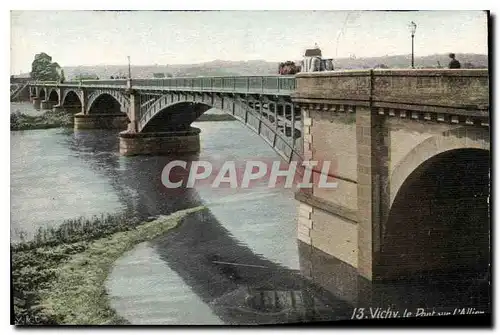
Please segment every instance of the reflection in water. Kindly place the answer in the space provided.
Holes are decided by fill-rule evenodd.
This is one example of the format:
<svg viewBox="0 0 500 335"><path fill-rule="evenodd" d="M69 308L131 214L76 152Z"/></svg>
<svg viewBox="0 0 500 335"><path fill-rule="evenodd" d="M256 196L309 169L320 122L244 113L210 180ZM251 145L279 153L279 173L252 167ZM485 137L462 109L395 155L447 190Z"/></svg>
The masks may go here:
<svg viewBox="0 0 500 335"><path fill-rule="evenodd" d="M179 227L154 242L158 253L171 269L181 276L186 284L206 303L210 305L216 315L227 324L248 324L293 322L323 320L333 320L346 317L349 306L338 299L328 292L320 289L303 277L298 270L292 270L256 254L248 247L235 240L231 233L213 216L209 210L191 214L185 218Z"/></svg>
<svg viewBox="0 0 500 335"><path fill-rule="evenodd" d="M471 279L467 273L451 273L447 276L435 277L422 277L403 280L397 280L373 283L357 275L356 270L341 266L339 260L311 246L299 241L299 252L301 264L307 264L313 271L303 271L317 283L337 296L343 296L355 306L367 308L375 306L380 307L392 307L398 309L434 308L448 311L458 307L474 307L484 311L490 310L491 290L487 277L481 276Z"/></svg>
<svg viewBox="0 0 500 335"><path fill-rule="evenodd" d="M178 189L171 191L165 188L161 182L161 173L165 165L172 160L181 159L189 162L198 159L198 155L190 155L170 157L166 156L144 156L124 157L119 155L117 133L109 130L86 130L84 131L75 131L75 135L68 142L68 146L73 150L89 164L91 169L102 175L106 176L122 203L125 204L129 213L142 219L162 214L166 215L176 211L196 206L201 203L192 189Z"/></svg>

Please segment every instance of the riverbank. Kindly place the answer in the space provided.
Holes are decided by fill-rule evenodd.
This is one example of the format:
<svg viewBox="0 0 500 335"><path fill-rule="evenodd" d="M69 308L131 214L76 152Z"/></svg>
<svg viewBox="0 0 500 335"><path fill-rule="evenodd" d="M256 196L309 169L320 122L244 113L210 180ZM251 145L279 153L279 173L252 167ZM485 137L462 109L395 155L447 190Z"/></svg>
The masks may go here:
<svg viewBox="0 0 500 335"><path fill-rule="evenodd" d="M68 127L73 125L73 115L63 110L59 111L48 110L42 114L34 116L25 114L18 111L14 113L11 113L11 118L10 127L11 131L22 130L46 129L53 128L64 127Z"/></svg>
<svg viewBox="0 0 500 335"><path fill-rule="evenodd" d="M128 322L119 317L109 305L104 284L107 276L115 260L139 243L151 240L176 227L183 217L204 208L200 206L177 212L168 216L162 216L150 222L141 223L123 216L96 217L91 220L81 218L68 221L56 229L40 229L33 240L11 245L14 310L14 323L20 325L37 324L91 325L124 324Z"/></svg>
<svg viewBox="0 0 500 335"><path fill-rule="evenodd" d="M71 127L73 124L73 115L63 110L55 112L50 109L42 114L35 116L24 114L20 112L11 113L10 131L27 130L44 129L64 127ZM237 121L234 117L228 114L203 114L196 120L197 122L220 121Z"/></svg>

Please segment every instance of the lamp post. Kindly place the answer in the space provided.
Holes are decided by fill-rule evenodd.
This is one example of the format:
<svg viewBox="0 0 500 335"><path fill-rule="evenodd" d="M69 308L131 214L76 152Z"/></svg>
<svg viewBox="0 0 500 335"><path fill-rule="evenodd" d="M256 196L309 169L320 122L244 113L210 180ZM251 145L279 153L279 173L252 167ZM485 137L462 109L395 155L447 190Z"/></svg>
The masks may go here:
<svg viewBox="0 0 500 335"><path fill-rule="evenodd" d="M411 67L414 68L414 38L417 26L415 23L416 22L411 21L409 25L409 29L411 33L412 43L411 63Z"/></svg>
<svg viewBox="0 0 500 335"><path fill-rule="evenodd" d="M131 90L132 86L131 72L130 57L131 56L127 56L128 60L128 71L127 86L128 90Z"/></svg>
<svg viewBox="0 0 500 335"><path fill-rule="evenodd" d="M127 56L128 60L128 78L131 79L131 69L130 60L130 56Z"/></svg>

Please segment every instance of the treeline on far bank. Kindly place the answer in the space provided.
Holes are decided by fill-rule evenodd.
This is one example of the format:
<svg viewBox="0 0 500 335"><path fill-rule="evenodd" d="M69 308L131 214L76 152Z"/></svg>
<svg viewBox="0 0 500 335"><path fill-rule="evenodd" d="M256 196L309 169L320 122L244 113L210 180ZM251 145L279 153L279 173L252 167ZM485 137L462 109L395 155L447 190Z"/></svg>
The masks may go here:
<svg viewBox="0 0 500 335"><path fill-rule="evenodd" d="M68 127L73 125L73 115L65 111L58 111L48 110L42 114L33 116L22 113L18 111L11 114L10 119L10 131L21 130L45 129L61 127Z"/></svg>
<svg viewBox="0 0 500 335"><path fill-rule="evenodd" d="M63 110L57 111L47 110L43 114L34 116L25 114L18 111L10 114L10 131L24 130L45 129L63 127L69 127L73 125L73 115ZM234 117L228 114L203 114L196 120L197 122L210 121L235 121Z"/></svg>

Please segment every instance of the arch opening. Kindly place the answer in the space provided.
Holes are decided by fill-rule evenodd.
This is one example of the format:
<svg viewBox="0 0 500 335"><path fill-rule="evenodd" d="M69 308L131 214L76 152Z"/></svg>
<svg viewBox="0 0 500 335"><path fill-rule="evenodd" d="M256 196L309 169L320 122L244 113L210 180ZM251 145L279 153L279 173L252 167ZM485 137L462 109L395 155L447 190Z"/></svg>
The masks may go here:
<svg viewBox="0 0 500 335"><path fill-rule="evenodd" d="M126 113L122 112L121 108L121 104L110 94L104 93L99 96L92 104L89 110L89 114L103 114L118 115L122 115L126 116Z"/></svg>
<svg viewBox="0 0 500 335"><path fill-rule="evenodd" d="M39 96L41 100L45 100L46 96L46 94L45 89L41 89L39 93Z"/></svg>
<svg viewBox="0 0 500 335"><path fill-rule="evenodd" d="M59 101L59 94L56 92L58 91L52 90L49 95L49 99L48 100L54 103L58 103Z"/></svg>
<svg viewBox="0 0 500 335"><path fill-rule="evenodd" d="M490 253L489 197L490 191L490 159L488 150L468 148L446 151L427 160L408 176L397 193L383 230L379 265L377 271L380 278L388 279L411 278L449 278L450 276L464 278L476 278L489 273Z"/></svg>
<svg viewBox="0 0 500 335"><path fill-rule="evenodd" d="M200 103L186 102L181 102L166 107L154 116L144 127L141 132L158 132L181 131L189 130L192 123L204 113L210 109L212 109L212 106Z"/></svg>
<svg viewBox="0 0 500 335"><path fill-rule="evenodd" d="M300 123L300 108L294 108L291 103L267 102L249 99L225 97L214 96L210 103L189 101L178 102L168 104L172 100L179 100L179 97L166 95L149 105L141 103L142 108L139 114L139 133L156 133L176 131L186 131L191 129L191 124L207 111L213 108L220 108L223 112L233 116L237 120L255 132L269 144L283 158L289 161L293 158L301 157L302 132L297 128L297 122ZM278 114L277 108L281 108L281 115ZM143 101L149 102L148 96ZM296 122L291 123L292 119Z"/></svg>
<svg viewBox="0 0 500 335"><path fill-rule="evenodd" d="M64 99L61 104L64 109L70 112L75 113L81 112L82 106L82 104L80 98L77 94L77 93L73 91L69 91L64 97Z"/></svg>

